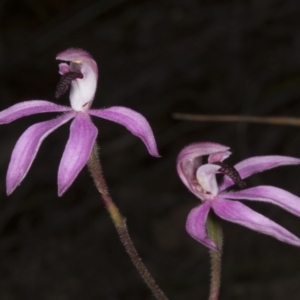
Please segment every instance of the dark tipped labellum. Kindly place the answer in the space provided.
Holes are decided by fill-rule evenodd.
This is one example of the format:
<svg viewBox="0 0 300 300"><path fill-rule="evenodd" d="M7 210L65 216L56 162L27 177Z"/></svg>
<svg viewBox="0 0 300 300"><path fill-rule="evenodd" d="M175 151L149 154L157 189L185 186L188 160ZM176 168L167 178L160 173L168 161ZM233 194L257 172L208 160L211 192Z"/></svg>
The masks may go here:
<svg viewBox="0 0 300 300"><path fill-rule="evenodd" d="M72 81L78 78L82 79L83 78L83 74L79 72L69 72L67 73L62 75L57 85L55 93L55 98L59 98L60 97L67 92L68 89Z"/></svg>
<svg viewBox="0 0 300 300"><path fill-rule="evenodd" d="M246 185L245 181L243 181L240 175L237 170L233 167L223 163L219 162L215 163L213 163L222 167L218 170L218 171L226 175L232 179L234 183L238 185L241 188L245 188L246 186Z"/></svg>

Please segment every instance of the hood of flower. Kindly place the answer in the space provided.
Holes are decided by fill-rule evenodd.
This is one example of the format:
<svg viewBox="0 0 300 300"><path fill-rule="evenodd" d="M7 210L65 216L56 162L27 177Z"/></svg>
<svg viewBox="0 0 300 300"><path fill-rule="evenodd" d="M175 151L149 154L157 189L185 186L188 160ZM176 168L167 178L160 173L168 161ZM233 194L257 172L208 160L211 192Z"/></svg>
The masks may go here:
<svg viewBox="0 0 300 300"><path fill-rule="evenodd" d="M216 171L220 168L213 163L221 161L230 155L229 147L218 144L216 143L207 142L203 143L194 143L184 148L179 154L177 160L177 170L181 179L190 191L203 201L215 197L219 190L216 180ZM203 164L203 157L208 155L208 164Z"/></svg>
<svg viewBox="0 0 300 300"><path fill-rule="evenodd" d="M83 76L83 78L78 78L74 79L71 83L70 94L70 99L71 107L76 111L85 111L89 109L91 105L94 98L97 86L98 72L97 64L90 55L89 53L81 49L77 49L71 48L57 55L56 59L67 61L71 64L69 66L63 63L59 65L60 70L60 74L64 74L70 72L80 72Z"/></svg>

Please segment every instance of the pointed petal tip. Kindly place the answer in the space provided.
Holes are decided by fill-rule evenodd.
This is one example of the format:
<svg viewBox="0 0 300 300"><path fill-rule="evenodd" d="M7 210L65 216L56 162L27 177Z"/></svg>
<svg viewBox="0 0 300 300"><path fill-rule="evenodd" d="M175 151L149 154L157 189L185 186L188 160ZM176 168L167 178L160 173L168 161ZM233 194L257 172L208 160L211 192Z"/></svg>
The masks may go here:
<svg viewBox="0 0 300 300"><path fill-rule="evenodd" d="M63 188L59 186L58 187L58 197L62 197L64 193L65 193L68 188L69 187L65 187Z"/></svg>
<svg viewBox="0 0 300 300"><path fill-rule="evenodd" d="M63 182L63 183L58 180L58 187L57 191L58 197L62 197L67 191L70 187L72 185L73 181L69 181Z"/></svg>
<svg viewBox="0 0 300 300"><path fill-rule="evenodd" d="M150 152L149 150L149 154L154 157L157 158L161 158L162 156L157 152L159 151L152 151Z"/></svg>
<svg viewBox="0 0 300 300"><path fill-rule="evenodd" d="M148 153L152 156L156 158L161 158L161 156L159 152L158 151L156 143L150 147L147 147L147 145L144 141L144 143L146 146Z"/></svg>
<svg viewBox="0 0 300 300"><path fill-rule="evenodd" d="M13 188L9 188L7 187L6 191L6 195L9 196L12 194L15 189L15 187Z"/></svg>
<svg viewBox="0 0 300 300"><path fill-rule="evenodd" d="M161 158L161 155L158 153L157 149L153 150L155 149L151 149L147 148L149 154L154 157L157 158Z"/></svg>
<svg viewBox="0 0 300 300"><path fill-rule="evenodd" d="M21 183L24 177L20 178L17 176L13 176L13 174L9 174L9 172L7 173L6 182L6 192L7 196L10 196Z"/></svg>
<svg viewBox="0 0 300 300"><path fill-rule="evenodd" d="M288 243L291 245L296 247L300 247L300 240L299 239L292 242Z"/></svg>
<svg viewBox="0 0 300 300"><path fill-rule="evenodd" d="M193 237L196 241L202 244L202 245L215 252L220 252L220 250L212 240L208 238L201 240L203 239L199 240L201 239L195 239L197 238Z"/></svg>
<svg viewBox="0 0 300 300"><path fill-rule="evenodd" d="M58 189L57 191L58 197L62 197L70 187L71 186L78 175L79 171L78 173L74 174L66 180L62 180L61 176L59 174L58 179Z"/></svg>
<svg viewBox="0 0 300 300"><path fill-rule="evenodd" d="M207 246L209 249L215 252L220 252L220 249L214 244L210 246Z"/></svg>

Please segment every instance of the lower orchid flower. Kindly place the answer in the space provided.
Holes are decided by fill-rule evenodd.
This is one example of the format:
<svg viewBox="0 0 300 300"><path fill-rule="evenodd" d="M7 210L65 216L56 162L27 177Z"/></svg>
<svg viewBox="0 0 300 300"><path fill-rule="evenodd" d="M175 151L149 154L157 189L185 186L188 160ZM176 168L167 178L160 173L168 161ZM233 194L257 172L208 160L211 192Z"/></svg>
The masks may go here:
<svg viewBox="0 0 300 300"><path fill-rule="evenodd" d="M276 167L286 165L296 165L300 164L300 159L283 156L266 156L252 157L244 160L232 167L223 163L223 160L230 156L229 147L214 143L207 142L192 144L183 149L178 156L177 165L177 170L181 179L188 189L200 199L202 203L191 211L188 216L186 224L186 230L196 240L212 250L218 250L215 244L208 235L206 225L208 215L211 209L218 216L223 219L241 225L258 232L269 235L283 242L296 246L300 246L300 239L281 226L261 214L256 212L237 200L258 201L267 202L278 206L295 215L300 216L300 198L282 189L271 186L258 186L246 189L244 179L255 173L261 172ZM235 184L241 189L237 191L227 191ZM217 174L223 174L223 179L219 184L216 178ZM208 162L203 164L203 156L208 156Z"/></svg>
<svg viewBox="0 0 300 300"><path fill-rule="evenodd" d="M34 100L22 102L14 105L0 112L0 124L6 124L22 117L38 113L57 112L63 113L62 115L52 120L39 123L33 125L26 130L19 139L13 151L9 165L6 180L7 194L11 194L24 178L29 170L32 163L43 140L52 132L62 125L72 119L69 139L67 143L59 166L58 175L58 195L60 196L68 189L87 162L89 158L98 133L98 130L92 122L90 116L94 116L113 121L124 126L133 134L137 136L143 141L151 155L155 156L159 156L154 136L150 126L146 119L140 114L128 108L119 106L112 107L105 109L90 109L96 91L97 85L98 71L96 63L89 53L81 49L74 49L72 48L58 54L56 59L68 62L59 64L59 72L62 76L57 86L55 96L57 98L64 94L70 86L70 99L71 107L63 106L47 101L41 100Z"/></svg>

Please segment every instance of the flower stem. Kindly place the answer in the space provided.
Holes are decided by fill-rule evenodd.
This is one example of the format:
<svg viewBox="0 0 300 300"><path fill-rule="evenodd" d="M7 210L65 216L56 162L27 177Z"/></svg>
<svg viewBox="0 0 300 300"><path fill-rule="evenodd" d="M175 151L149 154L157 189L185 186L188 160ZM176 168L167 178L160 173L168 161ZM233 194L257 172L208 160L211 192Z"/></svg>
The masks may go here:
<svg viewBox="0 0 300 300"><path fill-rule="evenodd" d="M209 214L207 222L207 226L208 234L211 239L216 245L218 247L219 251L210 250L211 262L211 280L210 289L209 300L217 300L219 296L221 281L221 264L222 248L223 240L222 229L219 221L214 214Z"/></svg>
<svg viewBox="0 0 300 300"><path fill-rule="evenodd" d="M151 275L143 263L136 250L130 237L124 217L121 214L119 210L113 201L108 190L102 171L98 156L98 149L96 143L93 148L92 152L87 165L92 176L95 184L97 188L103 199L105 205L109 213L121 240L127 252L136 268L143 279L152 292L156 299L161 300L168 300Z"/></svg>

